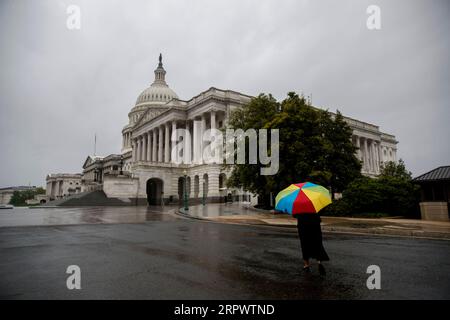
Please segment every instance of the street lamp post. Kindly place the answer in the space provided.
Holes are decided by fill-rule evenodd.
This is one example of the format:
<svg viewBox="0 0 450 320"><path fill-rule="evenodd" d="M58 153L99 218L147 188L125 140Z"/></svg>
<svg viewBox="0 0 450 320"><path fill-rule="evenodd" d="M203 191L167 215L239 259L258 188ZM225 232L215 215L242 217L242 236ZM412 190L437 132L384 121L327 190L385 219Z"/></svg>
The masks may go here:
<svg viewBox="0 0 450 320"><path fill-rule="evenodd" d="M120 170L119 175L123 175L123 155L121 155L120 158Z"/></svg>
<svg viewBox="0 0 450 320"><path fill-rule="evenodd" d="M184 210L187 211L189 210L188 203L187 186L187 171L185 170L183 171L184 175Z"/></svg>

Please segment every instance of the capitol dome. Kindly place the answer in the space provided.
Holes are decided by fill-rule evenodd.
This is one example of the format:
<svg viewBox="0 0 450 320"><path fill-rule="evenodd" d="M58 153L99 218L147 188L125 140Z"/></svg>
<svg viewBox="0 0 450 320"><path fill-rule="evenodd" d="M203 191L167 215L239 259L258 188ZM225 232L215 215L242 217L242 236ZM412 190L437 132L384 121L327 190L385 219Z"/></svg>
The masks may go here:
<svg viewBox="0 0 450 320"><path fill-rule="evenodd" d="M159 59L159 63L157 69L153 72L155 72L155 79L151 86L143 91L138 97L136 102L136 106L147 105L157 105L164 104L169 101L175 98L178 99L177 95L167 84L165 80L165 76L166 72L163 67L161 53Z"/></svg>

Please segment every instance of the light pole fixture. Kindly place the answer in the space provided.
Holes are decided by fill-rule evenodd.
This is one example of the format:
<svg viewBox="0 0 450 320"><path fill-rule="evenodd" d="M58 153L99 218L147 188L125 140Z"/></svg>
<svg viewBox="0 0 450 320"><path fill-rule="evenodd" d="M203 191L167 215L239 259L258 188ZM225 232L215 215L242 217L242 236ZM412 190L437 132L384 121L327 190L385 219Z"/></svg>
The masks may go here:
<svg viewBox="0 0 450 320"><path fill-rule="evenodd" d="M187 186L187 172L186 168L183 172L184 176L184 206L184 210L187 211L189 210L188 203Z"/></svg>

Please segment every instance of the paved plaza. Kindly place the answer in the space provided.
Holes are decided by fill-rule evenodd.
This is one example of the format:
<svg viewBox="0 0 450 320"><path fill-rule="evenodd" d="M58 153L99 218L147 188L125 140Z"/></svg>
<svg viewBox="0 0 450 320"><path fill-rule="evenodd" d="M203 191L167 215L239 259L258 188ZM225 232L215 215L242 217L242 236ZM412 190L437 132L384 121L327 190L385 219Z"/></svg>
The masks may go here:
<svg viewBox="0 0 450 320"><path fill-rule="evenodd" d="M16 221L5 209L0 215L0 298L9 299L262 299L450 299L450 266L450 241L331 233L324 233L324 244L331 258L327 265L327 277L320 277L315 267L310 275L302 274L298 237L295 229L270 226L226 224L186 218L173 214L175 208L120 207L108 208L23 209L17 213ZM81 269L81 290L68 290L66 286L66 267L77 264ZM366 285L368 265L378 265L381 269L381 290L369 290Z"/></svg>

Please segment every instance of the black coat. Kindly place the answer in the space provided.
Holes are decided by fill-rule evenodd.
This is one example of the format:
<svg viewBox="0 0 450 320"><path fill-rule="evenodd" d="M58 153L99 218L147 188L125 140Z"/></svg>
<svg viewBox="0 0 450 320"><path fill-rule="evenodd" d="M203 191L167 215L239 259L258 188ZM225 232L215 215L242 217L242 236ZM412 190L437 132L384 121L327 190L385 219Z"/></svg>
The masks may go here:
<svg viewBox="0 0 450 320"><path fill-rule="evenodd" d="M322 235L320 223L321 223L321 219L317 213L313 213L309 214L299 214L294 216L297 218L297 227L300 240L303 258L304 260L308 260L312 258L321 261L328 261L329 258L323 246L322 239Z"/></svg>

